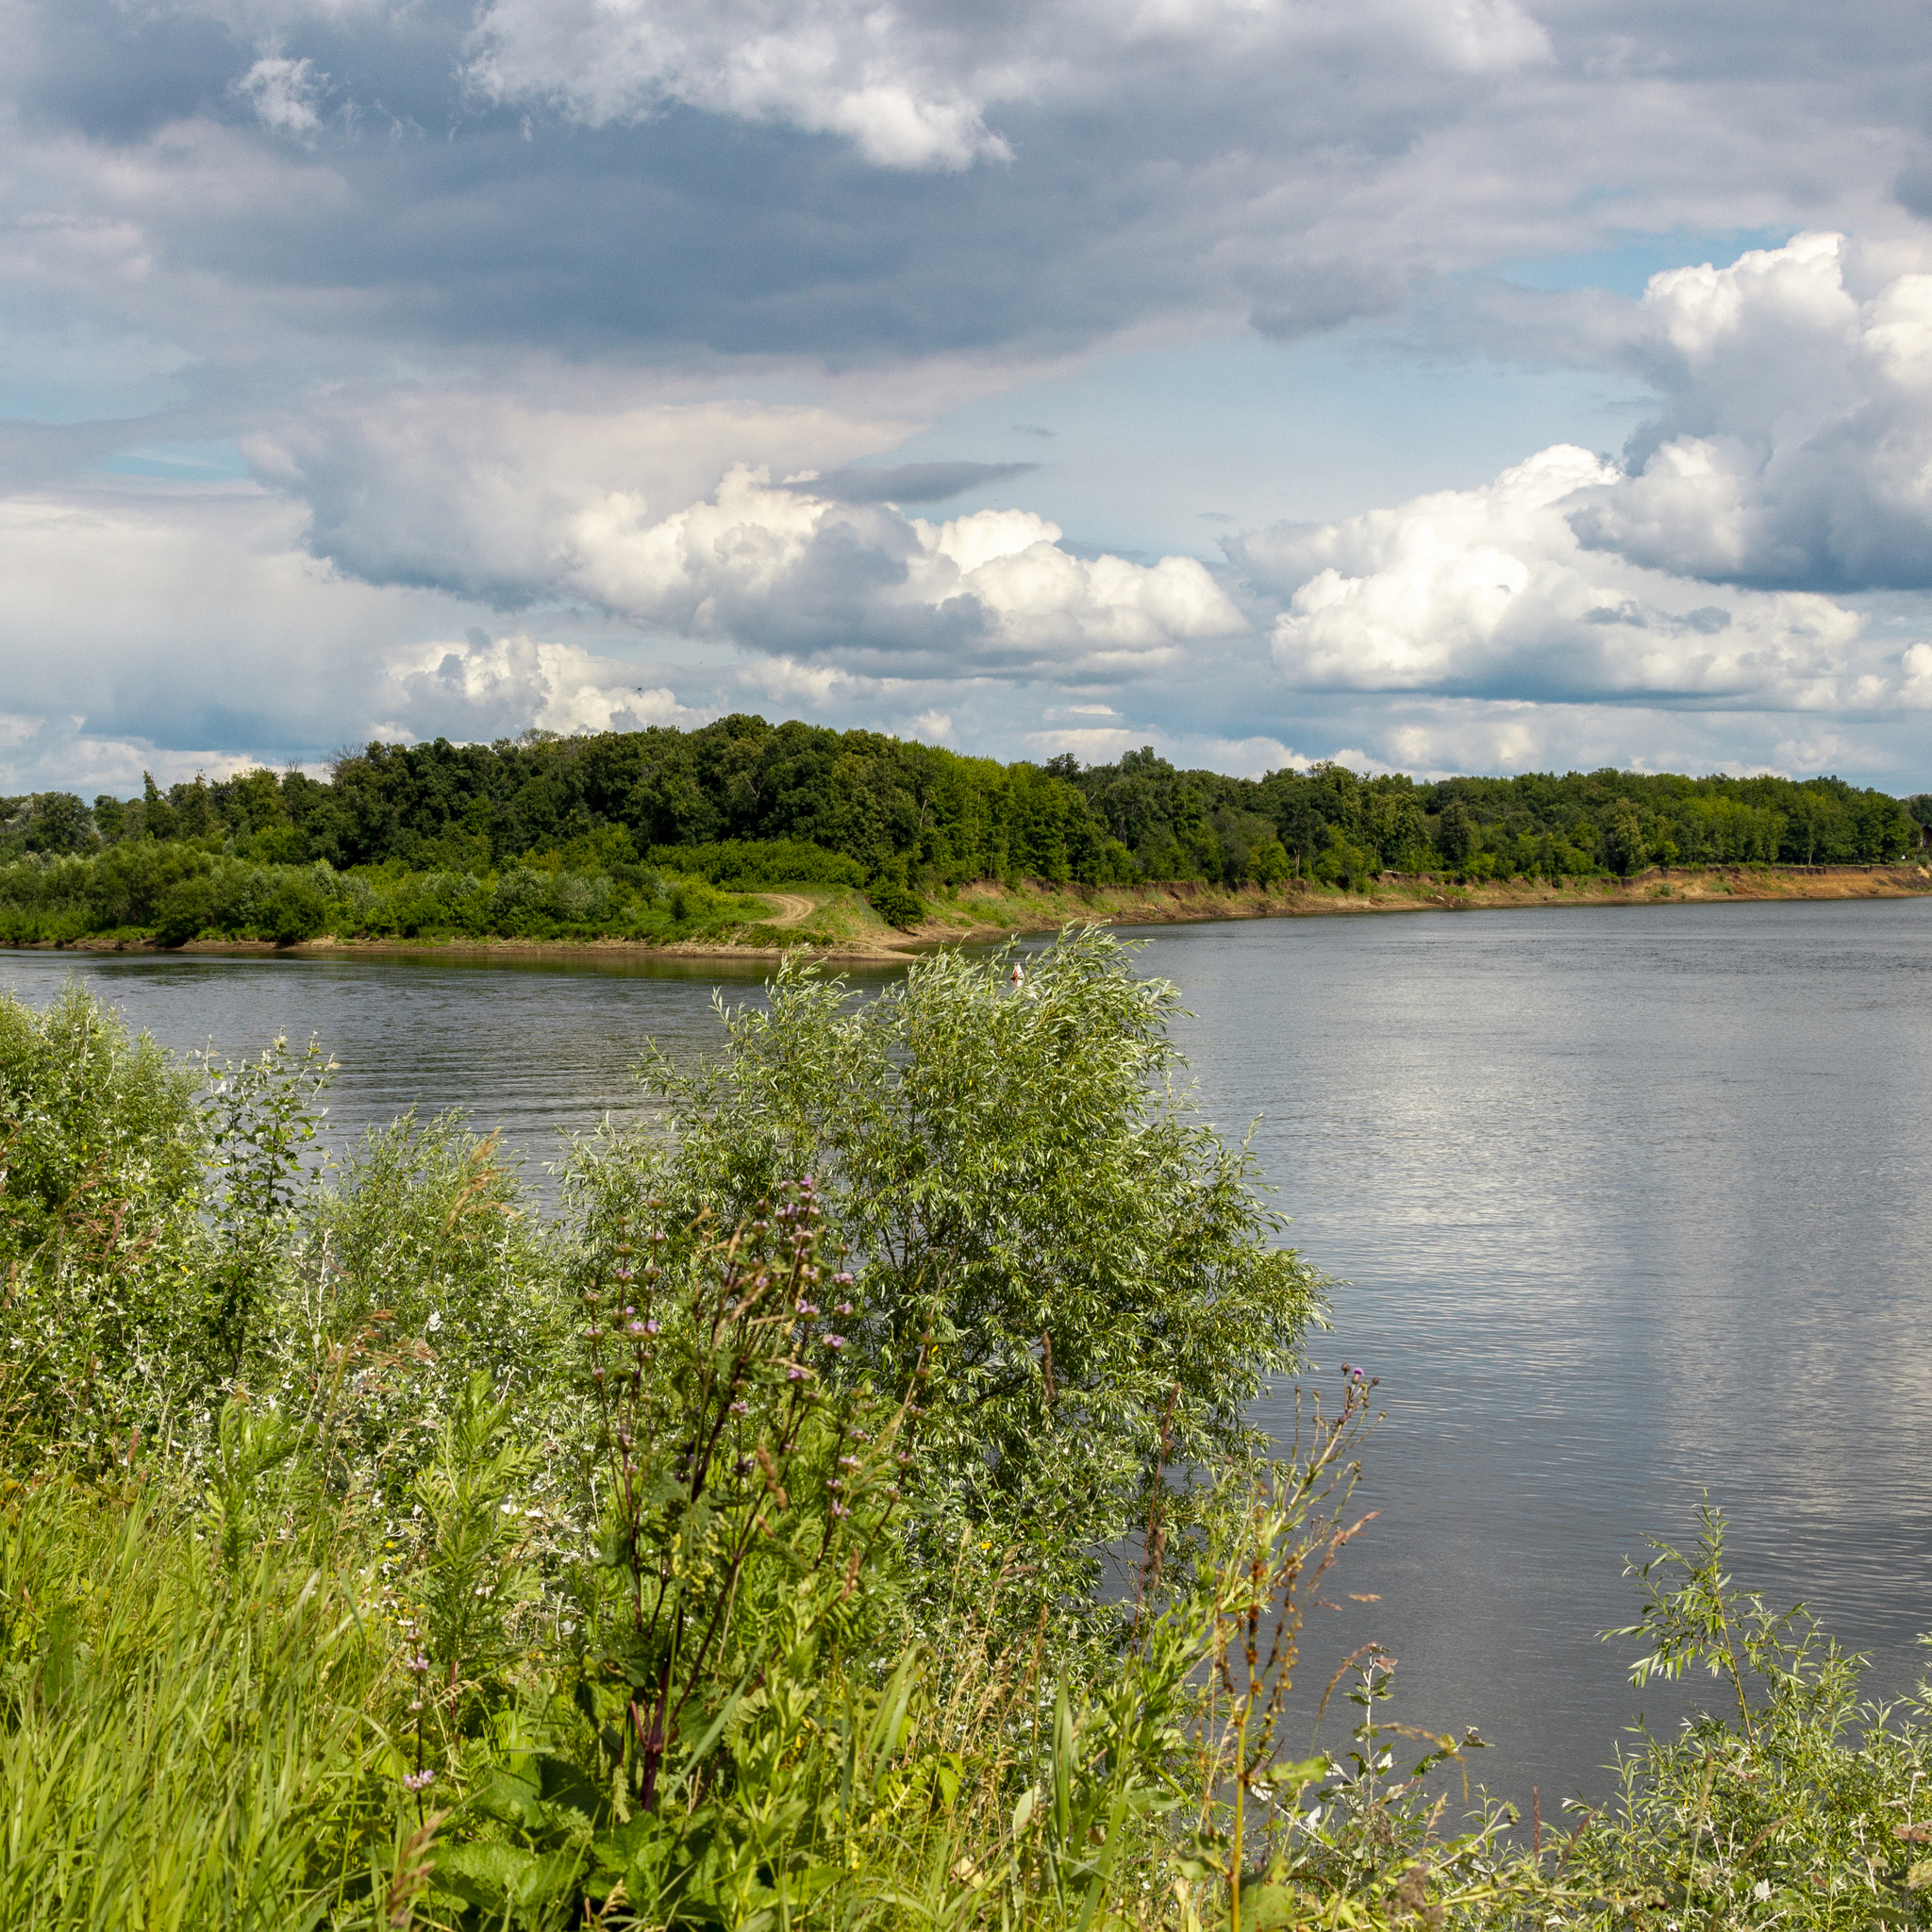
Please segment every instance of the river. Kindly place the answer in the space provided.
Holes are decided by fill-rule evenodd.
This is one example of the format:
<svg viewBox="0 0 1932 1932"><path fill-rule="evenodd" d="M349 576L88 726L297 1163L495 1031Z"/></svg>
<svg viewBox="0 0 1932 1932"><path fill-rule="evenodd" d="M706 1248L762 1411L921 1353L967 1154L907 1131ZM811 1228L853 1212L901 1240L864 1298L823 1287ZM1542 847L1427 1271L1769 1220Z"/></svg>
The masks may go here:
<svg viewBox="0 0 1932 1932"><path fill-rule="evenodd" d="M1932 1621L1932 900L1830 904L1557 908L1257 922L1151 928L1143 962L1177 983L1193 1016L1181 1028L1206 1116L1230 1134L1247 1130L1301 1251L1334 1278L1334 1325L1309 1350L1332 1388L1343 1359L1377 1374L1388 1420L1371 1447L1363 1504L1382 1513L1346 1557L1307 1640L1311 1674L1372 1637L1400 1658L1394 1716L1440 1729L1475 1724L1493 1745L1475 1771L1510 1796L1599 1794L1623 1725L1671 1721L1683 1697L1627 1685L1624 1655L1594 1634L1635 1614L1621 1565L1648 1534L1690 1538L1702 1491L1730 1512L1732 1572L1780 1603L1810 1599L1844 1641L1874 1656L1873 1689L1901 1696L1922 1672L1914 1640ZM170 1046L252 1053L276 1032L321 1039L341 1064L330 1100L336 1142L407 1108L464 1107L525 1154L541 1187L559 1132L640 1108L627 1074L647 1033L684 1055L716 1038L711 990L756 999L758 969L429 959L256 959L0 955L0 985L38 1002L71 972Z"/></svg>

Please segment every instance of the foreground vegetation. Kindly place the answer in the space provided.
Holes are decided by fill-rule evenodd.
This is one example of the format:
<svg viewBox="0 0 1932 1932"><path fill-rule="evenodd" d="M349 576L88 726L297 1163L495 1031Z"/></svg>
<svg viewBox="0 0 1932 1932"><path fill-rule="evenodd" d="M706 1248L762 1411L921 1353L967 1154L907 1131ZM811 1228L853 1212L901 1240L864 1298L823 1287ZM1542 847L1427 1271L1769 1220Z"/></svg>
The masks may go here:
<svg viewBox="0 0 1932 1932"><path fill-rule="evenodd" d="M181 1066L74 991L41 1011L0 1001L0 1275L7 1296L0 1414L0 1923L11 1927L957 1926L1920 1925L1932 1916L1932 1803L1924 1711L1860 1705L1856 1660L1730 1587L1718 1521L1639 1574L1638 1675L1712 1671L1719 1710L1626 1757L1621 1781L1560 1829L1526 1831L1468 1787L1474 1737L1396 1720L1391 1660L1372 1646L1334 1673L1334 1719L1314 1738L1287 1716L1304 1613L1360 1527L1348 1503L1374 1411L1371 1377L1304 1392L1292 1441L1263 1441L1246 1413L1265 1380L1293 1374L1323 1291L1257 1192L1251 1163L1195 1122L1172 1088L1174 992L1091 931L1068 934L1015 992L991 964L941 955L864 1008L809 972L782 973L766 1013L734 1013L710 1068L646 1061L664 1122L576 1143L557 1218L541 1218L492 1144L455 1120L399 1122L325 1171L312 1158L326 1064L279 1046L250 1066Z"/></svg>
<svg viewBox="0 0 1932 1932"><path fill-rule="evenodd" d="M858 891L890 925L918 925L934 897L979 884L1132 888L1157 882L1271 890L1292 880L1358 891L1379 874L1563 881L1679 866L1885 864L1917 853L1932 822L1932 794L1903 801L1836 779L1702 778L1611 772L1418 783L1397 774L1366 778L1332 763L1250 779L1177 770L1148 749L1084 769L1073 757L1008 765L885 737L735 715L698 729L525 738L491 745L373 745L335 762L328 781L263 770L158 788L135 800L47 793L0 800L0 944L108 935L157 940L471 937L668 941L733 936L771 917L744 893L785 885Z"/></svg>

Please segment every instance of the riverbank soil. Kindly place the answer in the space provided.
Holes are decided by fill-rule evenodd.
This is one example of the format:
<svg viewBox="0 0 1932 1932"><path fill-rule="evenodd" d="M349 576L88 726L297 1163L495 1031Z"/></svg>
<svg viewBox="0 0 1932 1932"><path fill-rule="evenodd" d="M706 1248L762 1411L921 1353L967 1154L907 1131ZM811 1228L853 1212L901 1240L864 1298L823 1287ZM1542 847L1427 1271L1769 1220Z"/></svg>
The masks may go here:
<svg viewBox="0 0 1932 1932"><path fill-rule="evenodd" d="M925 941L983 936L989 927L1011 932L1055 928L1070 920L1123 924L1556 905L1639 905L1661 903L1891 898L1932 894L1932 868L1917 865L1816 868L1750 866L1701 869L1656 868L1626 879L1604 877L1571 878L1555 883L1520 877L1458 884L1430 875L1380 875L1357 891L1306 881L1229 889L1191 881L1128 887L970 886L956 897L932 901L934 917L909 938Z"/></svg>
<svg viewBox="0 0 1932 1932"><path fill-rule="evenodd" d="M800 946L836 960L889 960L937 944L1057 929L1069 923L1129 925L1226 920L1477 909L1496 907L1641 905L1896 898L1932 894L1932 867L1914 862L1891 866L1655 868L1628 878L1496 879L1461 884L1431 875L1380 875L1357 891L1307 881L1232 888L1188 881L1135 886L1055 886L1040 881L982 882L926 897L927 918L909 931L892 927L852 888L805 885L749 893L773 908L769 920L737 928L728 936L651 946L623 940L321 940L281 948L268 941L196 941L175 950L187 954L502 953L522 957L642 954L677 957L759 957ZM158 942L106 939L72 942L73 950L157 951Z"/></svg>

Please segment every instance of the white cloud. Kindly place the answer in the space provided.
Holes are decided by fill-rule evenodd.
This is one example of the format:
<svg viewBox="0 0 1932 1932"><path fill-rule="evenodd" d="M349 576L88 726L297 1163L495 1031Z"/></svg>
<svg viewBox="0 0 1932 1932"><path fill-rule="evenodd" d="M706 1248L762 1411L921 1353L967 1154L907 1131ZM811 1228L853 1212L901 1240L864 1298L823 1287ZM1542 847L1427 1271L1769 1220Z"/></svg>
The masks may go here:
<svg viewBox="0 0 1932 1932"><path fill-rule="evenodd" d="M1198 559L1169 556L1149 566L1112 556L1076 558L1062 546L1060 527L1025 510L989 509L938 524L908 517L888 504L849 503L813 493L811 476L904 438L908 425L853 420L826 409L724 402L608 410L533 409L498 395L427 391L335 402L242 444L258 475L312 504L311 544L342 569L377 583L431 585L509 608L561 601L591 607L644 628L805 657L825 648L872 655L875 670L1018 671L1050 665L1117 674L1171 660L1181 644L1241 632L1247 622Z"/></svg>
<svg viewBox="0 0 1932 1932"><path fill-rule="evenodd" d="M1030 512L990 508L937 525L913 519L926 566L913 577L924 601L937 606L964 591L993 615L1005 640L1051 651L1077 644L1087 661L1098 665L1143 664L1150 656L1169 659L1182 641L1225 637L1247 628L1244 618L1197 558L1170 556L1148 567L1110 556L1078 559L1060 547L1061 527Z"/></svg>
<svg viewBox="0 0 1932 1932"><path fill-rule="evenodd" d="M1180 57L1229 68L1358 40L1364 48L1400 46L1414 63L1464 76L1506 72L1549 58L1548 37L1515 0L1459 0L1450 7L1381 0L1341 15L1274 0L1148 0L1128 7L1083 0L1045 8L972 9L940 0L489 0L478 18L470 74L475 84L497 100L555 102L594 125L647 114L674 101L750 121L774 121L850 139L870 162L887 167L960 170L979 160L1010 160L1014 150L985 118L997 105L1080 99L1106 90L1108 71Z"/></svg>
<svg viewBox="0 0 1932 1932"><path fill-rule="evenodd" d="M1932 588L1932 273L1881 268L1838 234L1806 233L1780 249L1749 251L1726 267L1682 267L1653 276L1633 325L1633 349L1667 394L1666 413L1639 436L1637 473L1602 479L1572 507L1572 522L1585 543L1641 564L1710 581L1852 591L1883 587Z"/></svg>
<svg viewBox="0 0 1932 1932"><path fill-rule="evenodd" d="M752 404L734 400L541 405L499 391L425 387L324 395L242 444L258 475L312 505L315 546L348 571L375 582L431 583L507 604L575 591L597 597L599 578L623 575L612 547L704 497L733 465L766 464L785 473L837 467L903 439L911 425L891 418L857 418L822 407Z"/></svg>
<svg viewBox="0 0 1932 1932"><path fill-rule="evenodd" d="M1267 532L1229 547L1259 582L1291 594L1272 631L1274 659L1292 684L1309 689L1461 691L1526 697L1722 700L1779 708L1871 708L1889 701L1896 685L1857 612L1816 593L1711 588L1583 547L1572 525L1576 504L1615 486L1615 468L1580 448L1559 445L1541 452L1479 490L1440 492L1330 525Z"/></svg>

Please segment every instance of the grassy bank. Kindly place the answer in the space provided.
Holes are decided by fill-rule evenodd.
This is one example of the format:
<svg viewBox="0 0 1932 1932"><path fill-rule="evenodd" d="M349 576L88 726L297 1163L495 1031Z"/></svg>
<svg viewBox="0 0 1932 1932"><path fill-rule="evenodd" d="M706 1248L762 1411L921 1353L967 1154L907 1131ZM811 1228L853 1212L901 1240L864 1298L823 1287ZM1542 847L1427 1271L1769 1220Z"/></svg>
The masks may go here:
<svg viewBox="0 0 1932 1932"><path fill-rule="evenodd" d="M399 1122L322 1174L309 1161L326 1064L279 1047L245 1065L175 1062L72 991L41 1012L0 999L0 1924L12 1927L458 1928L1219 1928L1921 1926L1932 1920L1932 1745L1922 1707L1862 1704L1857 1670L1800 1615L1775 1616L1724 1575L1721 1520L1636 1576L1635 1676L1710 1673L1714 1710L1670 1738L1636 1737L1604 1788L1527 1822L1482 1799L1471 1717L1406 1709L1386 1652L1304 1656L1302 1625L1364 1527L1351 1497L1376 1418L1372 1376L1301 1391L1291 1440L1266 1441L1248 1414L1262 1388L1293 1374L1324 1284L1289 1250L1247 1160L1186 1111L1165 1034L1178 998L1099 932L1053 948L1016 994L993 960L932 957L864 1008L795 964L727 1028L708 1070L645 1061L664 1121L577 1142L553 1218L460 1120ZM1324 1726L1290 1725L1287 1690L1305 1669L1334 1693Z"/></svg>

